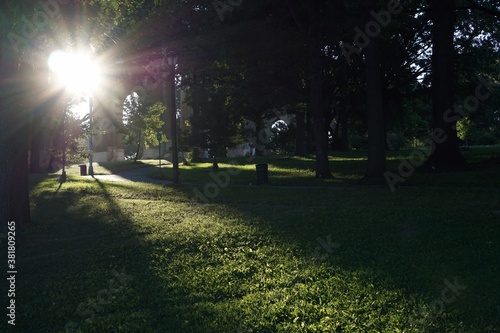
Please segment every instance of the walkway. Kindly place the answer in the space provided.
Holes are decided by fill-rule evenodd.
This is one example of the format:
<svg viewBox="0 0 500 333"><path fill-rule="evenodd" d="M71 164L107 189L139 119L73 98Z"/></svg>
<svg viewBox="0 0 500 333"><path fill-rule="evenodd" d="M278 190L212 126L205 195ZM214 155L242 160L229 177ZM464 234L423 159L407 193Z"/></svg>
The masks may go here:
<svg viewBox="0 0 500 333"><path fill-rule="evenodd" d="M139 168L118 173L119 174L101 175L94 175L93 179L94 178L100 180L115 181L119 182L122 181L143 182L147 183L164 184L170 184L173 182L168 180L164 180L154 179L147 176L148 173L157 168L156 166L149 167ZM86 178L90 178L93 176L87 175Z"/></svg>

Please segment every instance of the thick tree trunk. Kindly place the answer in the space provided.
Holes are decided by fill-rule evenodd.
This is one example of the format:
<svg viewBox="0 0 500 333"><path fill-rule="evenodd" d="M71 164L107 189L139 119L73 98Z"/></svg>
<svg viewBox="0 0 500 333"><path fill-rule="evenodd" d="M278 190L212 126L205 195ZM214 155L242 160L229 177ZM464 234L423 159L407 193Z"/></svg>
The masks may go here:
<svg viewBox="0 0 500 333"><path fill-rule="evenodd" d="M316 178L333 178L330 169L328 157L328 140L324 110L323 109L322 82L322 58L319 27L320 10L318 1L311 1L304 3L304 8L297 2L290 0L285 1L299 29L305 34L308 48L309 75L310 97L313 120L314 120L314 130L316 150ZM307 15L303 15L305 7Z"/></svg>
<svg viewBox="0 0 500 333"><path fill-rule="evenodd" d="M306 153L312 153L314 150L314 138L312 126L312 117L311 113L312 113L310 109L309 108L306 112Z"/></svg>
<svg viewBox="0 0 500 333"><path fill-rule="evenodd" d="M383 175L386 170L385 159L385 133L383 107L382 84L380 49L380 41L379 37L374 37L365 49L365 58L367 93L367 116L368 138L368 155L367 168L365 174L365 179L383 179Z"/></svg>
<svg viewBox="0 0 500 333"><path fill-rule="evenodd" d="M200 112L198 104L195 98L193 98L191 108L192 106L192 114L190 119L191 123L191 138L199 138L199 133L198 120ZM196 163L201 162L201 158L202 150L197 146L193 146L192 151L192 157L191 162ZM194 71L193 76L193 81L195 85L203 83L198 81L196 71Z"/></svg>
<svg viewBox="0 0 500 333"><path fill-rule="evenodd" d="M340 150L343 151L348 151L349 149L349 140L348 119L348 109L344 109L340 111L344 114L343 115L340 119L341 131L341 143Z"/></svg>
<svg viewBox="0 0 500 333"><path fill-rule="evenodd" d="M30 222L30 214L28 176L28 159L29 127L28 123L30 108L27 90L29 86L22 74L17 68L14 57L8 57L13 54L8 45L1 43L0 64L0 183L0 229L3 234L6 230L7 222L14 221L18 227Z"/></svg>
<svg viewBox="0 0 500 333"><path fill-rule="evenodd" d="M196 118L197 119L199 114L199 110L197 105L193 103L192 108L193 112L191 122L191 137L196 138L199 136L199 130ZM202 154L201 148L200 150L198 146L193 146L192 151L192 155L191 162L196 163L200 162L202 160L201 157L201 152Z"/></svg>
<svg viewBox="0 0 500 333"><path fill-rule="evenodd" d="M333 150L340 150L341 143L340 132L340 115L338 115L337 120L335 126L335 128L331 128L331 129L333 140L332 140L330 149Z"/></svg>
<svg viewBox="0 0 500 333"><path fill-rule="evenodd" d="M328 141L326 121L323 107L322 84L322 75L321 46L319 38L318 21L319 14L316 2L308 2L307 7L309 23L307 34L308 47L309 53L309 79L311 106L314 119L314 128L316 151L316 178L324 179L333 177L331 173L328 157Z"/></svg>
<svg viewBox="0 0 500 333"><path fill-rule="evenodd" d="M37 94L41 101L40 105L36 105L30 118L30 148L29 171L31 173L41 173L40 156L40 150L42 147L42 143L44 136L44 134L47 130L47 120L49 112L56 104L58 100L54 97L54 98L47 97L43 90L47 88L42 80L38 86L40 90Z"/></svg>
<svg viewBox="0 0 500 333"><path fill-rule="evenodd" d="M265 127L262 119L261 119L257 117L254 121L255 125L255 138L254 136L256 150L255 151L256 156L263 156L265 153L265 142ZM257 113L258 115L258 110Z"/></svg>
<svg viewBox="0 0 500 333"><path fill-rule="evenodd" d="M340 144L338 148L342 151L349 151L349 111L350 107L349 90L349 75L347 67L341 67L338 72L339 84L341 92L340 102L340 106L338 120L338 127L340 127L340 135L338 139ZM339 132L337 128L337 133Z"/></svg>
<svg viewBox="0 0 500 333"><path fill-rule="evenodd" d="M456 121L449 121L449 117L443 117L448 110L453 110L454 100L454 38L456 14L455 13L455 0L429 0L431 11L431 17L433 22L432 31L433 48L432 61L432 139L432 151L428 159L427 164L430 168L447 169L465 164L466 162L459 149L459 143L456 130Z"/></svg>
<svg viewBox="0 0 500 333"><path fill-rule="evenodd" d="M295 113L296 125L295 151L294 154L296 156L305 156L306 154L306 149L305 140L306 132L305 119L304 112L298 111Z"/></svg>
<svg viewBox="0 0 500 333"><path fill-rule="evenodd" d="M143 133L139 132L138 144L137 145L136 154L134 159L134 163L138 163L137 162L139 158L140 151L142 139L142 134ZM159 157L160 159L160 156Z"/></svg>
<svg viewBox="0 0 500 333"><path fill-rule="evenodd" d="M40 173L40 151L41 145L40 147L41 138L38 132L37 134L33 134L31 141L30 149L30 153L29 172L32 173Z"/></svg>

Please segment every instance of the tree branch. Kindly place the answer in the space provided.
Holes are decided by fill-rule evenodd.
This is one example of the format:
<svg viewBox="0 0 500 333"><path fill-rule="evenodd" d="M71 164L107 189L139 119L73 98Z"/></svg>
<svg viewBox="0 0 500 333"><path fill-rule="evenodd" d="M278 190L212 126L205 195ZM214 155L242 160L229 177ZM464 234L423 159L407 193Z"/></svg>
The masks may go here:
<svg viewBox="0 0 500 333"><path fill-rule="evenodd" d="M496 17L500 17L500 11L488 8L483 6L479 4L473 0L465 0L471 5L470 8L466 8L468 9L475 9L483 12L489 15L495 16Z"/></svg>

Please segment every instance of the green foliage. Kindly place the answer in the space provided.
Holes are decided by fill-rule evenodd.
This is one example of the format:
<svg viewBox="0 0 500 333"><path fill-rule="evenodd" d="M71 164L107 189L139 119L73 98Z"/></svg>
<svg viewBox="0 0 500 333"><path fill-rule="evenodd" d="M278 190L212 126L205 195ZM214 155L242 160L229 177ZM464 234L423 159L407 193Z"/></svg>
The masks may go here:
<svg viewBox="0 0 500 333"><path fill-rule="evenodd" d="M457 130L457 134L458 138L466 142L466 144L473 138L475 130L472 122L469 118L465 117L463 118L462 118L458 121L456 126Z"/></svg>
<svg viewBox="0 0 500 333"><path fill-rule="evenodd" d="M164 112L165 108L163 104L159 102L155 103L149 100L144 100L136 94L128 96L124 103L124 125L122 129L125 135L124 142L127 145L131 145L136 147L135 151L126 155L138 155L141 147L147 148L150 146L158 146L157 133L162 132L163 121L161 120L161 116ZM166 137L163 133L161 142L166 142Z"/></svg>
<svg viewBox="0 0 500 333"><path fill-rule="evenodd" d="M47 117L49 118L48 131L50 133L54 132L55 133L53 142L49 150L52 157L64 158L66 163L78 163L89 156L89 152L85 140L89 134L88 123L85 122L85 119L81 119L70 111L72 105L70 101L63 106L63 111L58 113L57 116Z"/></svg>

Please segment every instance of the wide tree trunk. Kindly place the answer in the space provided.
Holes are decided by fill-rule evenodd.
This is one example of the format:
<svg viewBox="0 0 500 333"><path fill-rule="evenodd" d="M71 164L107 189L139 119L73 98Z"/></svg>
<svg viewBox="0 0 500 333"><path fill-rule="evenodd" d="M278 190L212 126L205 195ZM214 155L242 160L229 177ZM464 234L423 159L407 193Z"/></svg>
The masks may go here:
<svg viewBox="0 0 500 333"><path fill-rule="evenodd" d="M349 124L348 117L348 109L346 108L341 110L342 115L340 118L340 124L341 132L340 139L341 143L340 148L341 151L348 151L349 149L349 131L348 122Z"/></svg>
<svg viewBox="0 0 500 333"><path fill-rule="evenodd" d="M322 51L319 28L321 15L319 5L319 1L309 1L302 5L298 2L290 0L285 1L297 25L306 38L308 53L308 61L310 96L310 103L314 126L314 136L316 152L316 178L333 178L330 169L328 157L328 140L327 129L323 104L322 79ZM304 16L304 8L307 13Z"/></svg>
<svg viewBox="0 0 500 333"><path fill-rule="evenodd" d="M349 151L349 111L350 107L349 88L348 69L344 67L339 70L339 80L341 92L340 107L338 121L339 126L340 124L340 145L339 149L342 151Z"/></svg>
<svg viewBox="0 0 500 333"><path fill-rule="evenodd" d="M429 0L433 25L432 30L433 51L432 58L432 141L432 151L426 164L430 167L440 169L447 169L465 164L466 162L459 149L459 143L456 130L456 121L449 121L449 117L444 117L445 112L453 109L454 101L454 37L456 16L455 11L455 0Z"/></svg>
<svg viewBox="0 0 500 333"><path fill-rule="evenodd" d="M32 135L30 149L30 153L29 172L32 173L40 173L41 169L40 168L40 159L41 139L40 133L36 133Z"/></svg>
<svg viewBox="0 0 500 333"><path fill-rule="evenodd" d="M319 13L317 2L307 2L308 20L309 24L307 34L307 38L309 54L309 78L311 106L314 120L314 128L316 151L316 178L333 178L330 168L328 157L328 139L326 121L323 107L322 58L318 21Z"/></svg>
<svg viewBox="0 0 500 333"><path fill-rule="evenodd" d="M141 145L142 143L142 132L139 132L138 135L138 140L136 152L134 160L134 163L138 163L137 162L139 158ZM162 156L159 156L159 160L161 157ZM161 143L158 144L161 145Z"/></svg>
<svg viewBox="0 0 500 333"><path fill-rule="evenodd" d="M294 155L297 156L305 156L306 154L306 145L305 141L306 137L306 130L305 117L304 112L300 111L295 112L296 126L295 150Z"/></svg>
<svg viewBox="0 0 500 333"><path fill-rule="evenodd" d="M309 154L314 152L314 135L312 127L312 113L310 109L309 108L306 112L306 153Z"/></svg>
<svg viewBox="0 0 500 333"><path fill-rule="evenodd" d="M383 179L383 175L386 170L386 166L385 161L386 157L385 152L385 132L383 107L381 62L380 53L380 39L378 36L373 38L369 44L365 49L365 58L367 93L367 117L368 139L368 157L367 166L365 174L365 179Z"/></svg>
<svg viewBox="0 0 500 333"><path fill-rule="evenodd" d="M3 234L6 230L7 222L14 221L18 227L30 222L30 216L28 172L29 118L30 110L28 90L29 86L25 80L26 76L22 75L13 56L13 52L8 44L2 43L0 47L0 99L0 219L0 229Z"/></svg>
<svg viewBox="0 0 500 333"><path fill-rule="evenodd" d="M265 129L264 120L257 116L254 119L255 126L254 145L256 147L255 152L256 156L261 156L265 155L266 151L266 134ZM256 114L258 115L259 111L257 110Z"/></svg>

